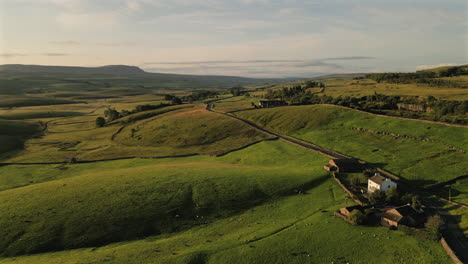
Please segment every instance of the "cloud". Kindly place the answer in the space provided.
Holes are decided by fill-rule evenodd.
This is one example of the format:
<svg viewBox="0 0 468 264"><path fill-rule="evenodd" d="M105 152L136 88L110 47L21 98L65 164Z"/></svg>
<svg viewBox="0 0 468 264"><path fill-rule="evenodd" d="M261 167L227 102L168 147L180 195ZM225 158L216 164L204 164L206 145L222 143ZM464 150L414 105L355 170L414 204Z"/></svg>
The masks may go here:
<svg viewBox="0 0 468 264"><path fill-rule="evenodd" d="M376 59L376 57L362 56L352 56L348 57L343 57L329 58L322 59L327 61L334 60L361 60Z"/></svg>
<svg viewBox="0 0 468 264"><path fill-rule="evenodd" d="M63 41L49 41L47 42L54 45L65 46L101 46L114 47L129 46L133 46L138 44L135 42L91 42L81 41L69 40L65 40Z"/></svg>
<svg viewBox="0 0 468 264"><path fill-rule="evenodd" d="M27 56L27 54L19 53L0 53L0 57L7 58L19 57L23 56Z"/></svg>
<svg viewBox="0 0 468 264"><path fill-rule="evenodd" d="M116 12L107 11L105 12L97 12L81 13L65 12L60 14L56 16L56 20L60 25L76 29L81 28L84 30L89 30L89 28L98 29L105 29L117 27L120 23L120 14Z"/></svg>
<svg viewBox="0 0 468 264"><path fill-rule="evenodd" d="M71 54L63 53L42 53L41 55L45 56L54 57L64 56L68 56Z"/></svg>
<svg viewBox="0 0 468 264"><path fill-rule="evenodd" d="M7 58L21 57L38 56L57 57L64 56L68 56L72 54L62 53L42 53L38 54L32 53L0 53L0 57Z"/></svg>
<svg viewBox="0 0 468 264"><path fill-rule="evenodd" d="M334 57L318 59L275 59L253 60L219 60L168 62L145 62L140 66L148 71L155 72L190 74L204 74L227 75L234 75L256 77L285 77L298 76L307 77L316 76L321 73L353 72L355 68L335 63L331 63L327 61L350 61L357 60L374 59L374 57L364 56L350 56L346 57Z"/></svg>
<svg viewBox="0 0 468 264"><path fill-rule="evenodd" d="M71 46L78 46L83 44L82 42L69 40L67 41L49 41L50 44L58 45Z"/></svg>
<svg viewBox="0 0 468 264"><path fill-rule="evenodd" d="M213 61L199 61L177 62L146 62L141 65L145 65L143 66L152 65L186 65L207 64L249 64L266 63L287 62L299 62L303 60L246 60L242 61L230 60L221 60L217 61L215 60Z"/></svg>

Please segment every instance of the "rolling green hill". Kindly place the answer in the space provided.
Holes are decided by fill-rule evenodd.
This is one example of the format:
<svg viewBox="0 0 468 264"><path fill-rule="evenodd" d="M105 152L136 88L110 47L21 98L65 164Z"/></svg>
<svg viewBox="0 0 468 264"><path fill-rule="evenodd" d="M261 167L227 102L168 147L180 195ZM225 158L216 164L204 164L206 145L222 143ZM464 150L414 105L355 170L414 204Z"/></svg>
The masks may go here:
<svg viewBox="0 0 468 264"><path fill-rule="evenodd" d="M185 149L192 149L198 153L219 154L224 153L228 150L232 149L236 149L251 143L268 138L268 136L255 130L244 124L236 120L214 113L201 109L182 112L163 116L133 124L126 127L115 137L116 141L124 145L137 146L162 146Z"/></svg>
<svg viewBox="0 0 468 264"><path fill-rule="evenodd" d="M468 162L465 152L468 148L468 140L466 136L466 128L446 126L437 124L378 116L328 105L313 105L309 106L296 106L236 112L238 116L251 120L270 129L302 139L376 164L418 185L423 185L448 180L466 173ZM468 199L461 189L458 193L460 201ZM376 133L377 131L401 135L400 137Z"/></svg>
<svg viewBox="0 0 468 264"><path fill-rule="evenodd" d="M60 91L76 92L79 91L93 91L107 89L113 87L125 87L131 89L144 89L148 91L154 90L169 89L179 90L184 89L230 88L236 86L254 83L265 83L274 82L276 83L284 81L280 79L258 79L230 76L209 76L154 73L146 72L136 66L115 65L96 67L45 66L37 65L0 65L0 94L41 93Z"/></svg>
<svg viewBox="0 0 468 264"><path fill-rule="evenodd" d="M5 255L11 255L87 246L98 246L114 241L122 242L96 247L89 247L35 255L0 258L0 263L65 263L240 263L313 263L368 263L375 259L375 252L379 252L380 263L451 263L438 243L420 240L378 227L354 227L333 216L330 212L350 203L344 193L321 167L327 159L316 154L280 141L267 141L221 157L194 157L157 160L131 160L69 165L65 173L68 177L59 179L63 174L53 166L43 166L42 176L58 175L41 183L0 192L0 214L7 212L8 217L0 218L0 245ZM16 176L36 170L37 166L0 166L0 176L16 170ZM299 189L305 194L297 194ZM53 196L44 194L53 192ZM136 238L140 240L124 241Z"/></svg>

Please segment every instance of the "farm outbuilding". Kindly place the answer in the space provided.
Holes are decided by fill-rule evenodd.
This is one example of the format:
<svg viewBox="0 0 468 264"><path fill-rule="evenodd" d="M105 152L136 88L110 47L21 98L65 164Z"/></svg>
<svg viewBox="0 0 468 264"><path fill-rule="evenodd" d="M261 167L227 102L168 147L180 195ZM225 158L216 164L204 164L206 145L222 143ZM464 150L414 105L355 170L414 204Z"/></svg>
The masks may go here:
<svg viewBox="0 0 468 264"><path fill-rule="evenodd" d="M398 225L403 225L413 227L420 226L425 223L426 218L424 214L420 211L418 211L409 205L405 205L397 208L390 209L384 212L381 218L381 224L386 227L398 227Z"/></svg>
<svg viewBox="0 0 468 264"><path fill-rule="evenodd" d="M353 210L358 210L362 212L364 211L364 207L360 205L354 205L356 206L352 206L340 208L339 212L343 215L347 217L349 217L349 216Z"/></svg>
<svg viewBox="0 0 468 264"><path fill-rule="evenodd" d="M362 165L357 159L349 159L343 158L341 159L333 159L329 161L329 164L325 165L325 169L329 171L335 171L339 173L345 173L358 172L362 171L363 167L363 163Z"/></svg>

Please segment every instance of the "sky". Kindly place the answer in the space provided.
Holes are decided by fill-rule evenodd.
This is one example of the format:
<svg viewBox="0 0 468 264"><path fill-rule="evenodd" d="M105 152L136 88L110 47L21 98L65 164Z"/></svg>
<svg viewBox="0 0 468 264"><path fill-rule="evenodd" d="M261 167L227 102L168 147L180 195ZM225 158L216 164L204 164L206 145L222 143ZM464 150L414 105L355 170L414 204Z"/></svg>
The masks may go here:
<svg viewBox="0 0 468 264"><path fill-rule="evenodd" d="M0 0L0 64L30 64L75 66L134 65L151 72L244 76L251 77L310 77L327 73L373 72L390 71L413 71L439 66L463 64L468 63L468 2L464 0L317 0L306 1L286 0L83 0Z"/></svg>

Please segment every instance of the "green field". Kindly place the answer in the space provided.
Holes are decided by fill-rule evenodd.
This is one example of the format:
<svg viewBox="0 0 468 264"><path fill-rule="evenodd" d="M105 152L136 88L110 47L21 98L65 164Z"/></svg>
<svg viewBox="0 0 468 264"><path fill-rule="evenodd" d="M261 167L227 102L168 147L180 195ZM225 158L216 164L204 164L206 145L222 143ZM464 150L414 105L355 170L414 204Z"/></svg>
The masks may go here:
<svg viewBox="0 0 468 264"><path fill-rule="evenodd" d="M275 131L294 136L366 161L381 167L418 185L425 185L451 179L464 174L468 165L468 160L465 153L457 152L452 146L464 150L468 150L468 140L465 135L466 128L445 126L437 124L383 117L368 114L333 106L314 105L312 106L297 106L236 112L235 114L241 117L246 118ZM419 138L426 138L433 141L424 141L370 133L369 130L387 132ZM460 191L455 199L466 203L468 198L465 192ZM351 128L362 128L368 131L358 131Z"/></svg>
<svg viewBox="0 0 468 264"><path fill-rule="evenodd" d="M323 94L330 95L335 97L340 96L345 96L360 97L377 93L389 95L423 96L421 97L433 96L440 99L451 100L468 100L468 90L466 89L446 87L433 87L422 84L404 84L378 83L369 79L365 79L361 80L334 80L325 82L326 88ZM461 76L459 77L449 77L448 79L459 82L460 77L464 79L463 83L466 83L466 77ZM319 88L315 88L311 91L318 92Z"/></svg>
<svg viewBox="0 0 468 264"><path fill-rule="evenodd" d="M437 243L417 240L379 227L354 227L332 216L332 210L349 203L341 190L321 168L326 158L280 141L269 141L217 158L204 156L153 161L149 160L133 160L71 165L64 173L69 175L63 179L59 168L52 166L42 166L43 183L0 192L0 208L10 216L0 219L2 251L7 255L37 252L57 249L100 245L111 242L158 234L141 240L98 247L43 254L27 257L4 258L0 263L39 263L57 261L62 263L95 262L126 263L130 262L149 263L191 263L202 260L206 263L238 263L240 257L246 263L315 263L345 260L355 263L372 262L375 250L380 250L381 263L406 263L410 261L422 263L449 263L448 258ZM2 166L0 175L11 173L18 175L34 171L36 166ZM334 247L346 240L349 246L337 253ZM295 195L294 189L306 191L303 195ZM52 191L55 196L43 195Z"/></svg>
<svg viewBox="0 0 468 264"><path fill-rule="evenodd" d="M48 128L43 137L28 141L26 148L15 156L7 161L12 162L62 162L68 157L74 157L80 160L97 160L127 157L152 157L195 154L219 155L271 137L255 130L239 121L219 114L206 111L203 105L182 105L165 107L160 109L136 113L117 120L102 128L96 128L94 122L97 116L104 111L106 105L102 105L97 111L80 116L50 119L48 123ZM132 109L135 103L113 105L118 109Z"/></svg>
<svg viewBox="0 0 468 264"><path fill-rule="evenodd" d="M313 105L255 109L252 104L258 104L267 89L282 89L281 80L259 80L220 76L198 76L144 73L136 67L114 66L91 68L69 67L44 67L13 65L0 68L0 263L52 263L75 264L100 263L183 263L190 264L213 263L389 263L452 263L439 243L421 239L378 226L354 226L334 216L333 211L354 203L323 167L331 158L278 139L224 113L228 112L277 133L300 139L368 162L371 166L383 168L401 177L405 183L421 187L466 174L468 142L466 128L440 124L379 116L332 105ZM466 76L440 78L457 87L435 87L413 83L401 84L379 83L366 79L351 79L363 74L325 76L316 80L327 82L324 92L312 87L311 92L337 96L360 96L378 93L406 96L414 95L452 100L467 100L468 94L462 87L467 81ZM435 195L468 204L468 180L460 180L454 184L430 191ZM462 207L440 203L459 224L461 232L468 233L467 210ZM96 118L103 116L110 107L126 115L110 121L101 127L96 127ZM198 92L216 92L215 96L184 100L182 104L171 105L168 94L186 98ZM225 89L244 84L250 96L231 96L236 92ZM136 111L140 105L153 105L161 108L145 111Z"/></svg>

